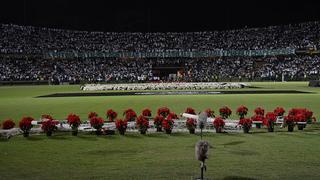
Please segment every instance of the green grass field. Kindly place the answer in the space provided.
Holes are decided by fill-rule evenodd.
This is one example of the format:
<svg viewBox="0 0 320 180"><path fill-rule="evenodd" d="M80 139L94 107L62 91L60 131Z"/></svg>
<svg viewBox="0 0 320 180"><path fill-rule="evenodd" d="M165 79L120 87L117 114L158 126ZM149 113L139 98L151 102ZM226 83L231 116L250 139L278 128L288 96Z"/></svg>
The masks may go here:
<svg viewBox="0 0 320 180"><path fill-rule="evenodd" d="M177 113L183 112L186 108L190 106L199 111L210 108L217 112L220 106L228 105L234 112L239 105L246 105L249 109L251 116L255 107L260 106L264 107L268 111L272 111L276 106L281 106L287 109L294 107L303 107L310 108L318 118L320 114L320 88L309 88L307 82L300 82L274 83L270 83L252 83L252 85L262 88L254 89L259 91L268 90L297 90L301 91L314 92L313 94L255 94L241 95L237 94L231 95L177 95L155 96L142 96L86 97L71 97L49 98L33 98L37 96L61 92L82 92L78 86L10 86L0 87L0 120L11 118L18 122L22 116L31 116L37 119L44 113L50 114L57 119L65 119L67 115L71 112L79 114L82 119L86 119L89 112L93 111L97 112L100 116L105 117L105 113L107 109L112 108L120 114L127 108L132 108L138 113L148 106L154 113L158 107L166 106ZM232 118L237 118L237 114L233 113Z"/></svg>
<svg viewBox="0 0 320 180"><path fill-rule="evenodd" d="M97 137L93 135L81 133L78 137L73 137L68 133L57 133L49 139L44 135L36 135L26 139L20 136L7 140L0 140L0 179L191 179L199 175L199 164L194 157L194 145L200 139L199 135L193 135L178 133L170 135L161 134L148 134L144 136L134 133L129 133L124 136L117 135ZM210 108L217 112L221 106L228 105L234 111L241 105L248 106L251 116L255 107L262 106L268 111L272 111L276 106L283 106L287 111L293 107L305 107L311 109L318 120L320 113L320 88L311 88L307 86L307 82L272 83L251 83L260 88L255 90L295 90L313 92L312 94L298 94L204 95L128 96L106 97L33 98L37 96L61 92L81 92L78 86L8 86L0 87L0 121L11 118L18 122L22 116L31 116L37 119L43 114L50 114L57 119L64 119L71 112L81 115L82 120L87 119L88 112L95 111L104 118L106 109L112 108L120 114L127 108L132 108L138 112L148 106L155 114L157 107L166 106L177 113L182 113L189 105L199 111ZM316 124L307 126L306 130L298 131L296 127L293 133L289 133L284 129L276 129L276 133L267 133L265 129L258 130L253 129L250 134L237 133L221 134L209 133L204 136L214 147L210 152L210 158L207 163L208 169L205 175L212 179L234 179L239 178L266 179L320 179L320 126ZM232 118L238 118L233 112Z"/></svg>

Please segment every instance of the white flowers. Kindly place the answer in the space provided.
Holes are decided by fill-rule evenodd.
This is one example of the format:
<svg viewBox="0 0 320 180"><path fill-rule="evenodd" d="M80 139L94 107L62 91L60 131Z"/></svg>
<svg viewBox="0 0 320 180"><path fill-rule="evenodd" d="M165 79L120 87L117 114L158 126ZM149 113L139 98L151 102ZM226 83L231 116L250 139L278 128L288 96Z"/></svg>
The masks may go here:
<svg viewBox="0 0 320 180"><path fill-rule="evenodd" d="M245 87L250 86L249 84L245 83L235 83L213 82L197 82L193 83L179 82L175 82L173 83L143 83L121 84L87 84L82 87L81 86L81 90L89 91L93 91L120 90L191 90L210 89L226 89L241 88Z"/></svg>

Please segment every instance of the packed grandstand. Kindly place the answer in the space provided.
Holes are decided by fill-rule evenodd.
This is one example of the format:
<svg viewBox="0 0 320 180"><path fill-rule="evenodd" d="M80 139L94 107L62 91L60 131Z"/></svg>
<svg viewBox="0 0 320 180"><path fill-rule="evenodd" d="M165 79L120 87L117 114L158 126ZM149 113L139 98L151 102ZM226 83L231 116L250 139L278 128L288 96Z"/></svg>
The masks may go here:
<svg viewBox="0 0 320 180"><path fill-rule="evenodd" d="M121 83L171 81L195 82L230 81L245 81L304 80L319 79L320 59L319 53L320 39L320 22L308 22L306 23L256 28L221 31L178 33L174 32L158 33L114 32L97 32L79 31L4 24L0 24L0 82L3 83L23 81L42 82L54 84L69 83L77 84L82 83L113 82Z"/></svg>

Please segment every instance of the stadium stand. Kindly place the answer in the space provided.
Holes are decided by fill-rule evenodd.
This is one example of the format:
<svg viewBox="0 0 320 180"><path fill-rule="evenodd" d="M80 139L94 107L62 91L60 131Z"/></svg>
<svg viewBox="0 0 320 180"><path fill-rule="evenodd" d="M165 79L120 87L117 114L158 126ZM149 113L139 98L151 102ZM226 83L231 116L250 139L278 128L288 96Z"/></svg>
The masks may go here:
<svg viewBox="0 0 320 180"><path fill-rule="evenodd" d="M94 82L115 82L119 83L126 82L173 81L199 82L220 81L257 81L294 80L306 80L319 79L320 59L318 54L298 53L294 52L307 52L311 49L315 53L320 44L320 22L308 22L299 24L223 31L178 33L171 32L165 33L137 33L91 32L44 28L6 24L0 24L0 84L18 81L29 82L48 82L53 84Z"/></svg>

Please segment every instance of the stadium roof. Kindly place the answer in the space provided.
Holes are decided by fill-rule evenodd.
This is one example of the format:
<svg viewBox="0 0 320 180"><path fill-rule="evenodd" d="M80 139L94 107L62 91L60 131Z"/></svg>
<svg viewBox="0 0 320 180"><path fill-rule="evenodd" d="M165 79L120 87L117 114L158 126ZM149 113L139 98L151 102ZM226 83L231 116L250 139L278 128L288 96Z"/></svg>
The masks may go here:
<svg viewBox="0 0 320 180"><path fill-rule="evenodd" d="M10 0L10 1L0 1L0 23L10 23L24 25L40 26L69 29L96 31L113 31L117 32L121 31L142 32L168 32L205 31L235 29L246 27L257 27L320 20L319 1L302 1L298 2L291 0L276 1L272 0L267 1L263 0L250 1L246 0L239 1L235 0L211 1L211 3L200 0L196 1L157 1L151 0L146 2L142 1L116 1L112 2L107 0L103 1L91 0L84 1L76 0L53 0L49 1L39 0Z"/></svg>

